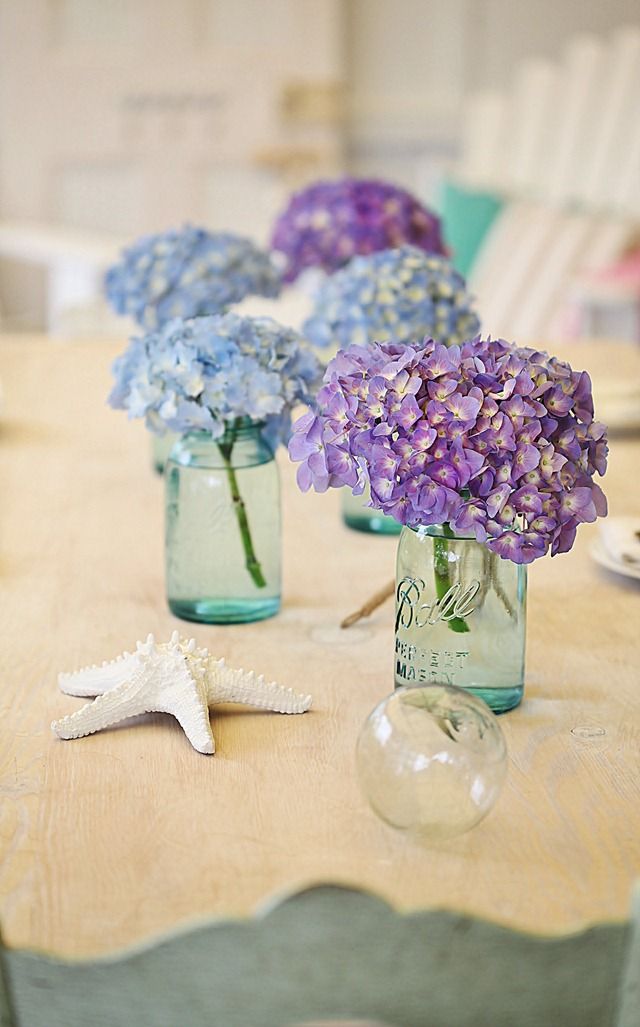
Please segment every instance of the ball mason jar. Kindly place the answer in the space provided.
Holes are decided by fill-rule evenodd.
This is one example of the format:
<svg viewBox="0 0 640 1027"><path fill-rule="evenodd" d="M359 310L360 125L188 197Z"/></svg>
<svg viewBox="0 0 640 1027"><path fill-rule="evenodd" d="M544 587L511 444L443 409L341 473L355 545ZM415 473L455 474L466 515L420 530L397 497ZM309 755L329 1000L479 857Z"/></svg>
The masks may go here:
<svg viewBox="0 0 640 1027"><path fill-rule="evenodd" d="M447 526L404 527L399 540L397 560L394 673L395 686L433 683L455 685L478 695L498 714L519 705L523 695L526 621L526 568L498 556L473 538L456 536Z"/></svg>

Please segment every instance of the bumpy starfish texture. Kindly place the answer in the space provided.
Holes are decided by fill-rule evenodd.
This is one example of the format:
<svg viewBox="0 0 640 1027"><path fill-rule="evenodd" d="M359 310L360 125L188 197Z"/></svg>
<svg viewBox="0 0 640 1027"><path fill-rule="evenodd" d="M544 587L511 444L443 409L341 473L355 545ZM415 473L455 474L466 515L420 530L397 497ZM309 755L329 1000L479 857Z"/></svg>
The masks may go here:
<svg viewBox="0 0 640 1027"><path fill-rule="evenodd" d="M236 670L226 666L225 660L212 657L206 648L198 648L194 639L181 639L175 631L169 643L156 644L153 635L149 635L145 643L138 642L135 653L125 652L115 660L69 673L60 673L58 680L60 689L67 694L79 696L97 696L94 700L72 714L52 723L52 731L62 739L79 738L96 732L142 713L163 712L173 715L179 722L194 748L203 754L214 754L215 745L209 719L209 705L221 703L242 703L281 713L303 713L311 707L311 696L301 694L242 669Z"/></svg>

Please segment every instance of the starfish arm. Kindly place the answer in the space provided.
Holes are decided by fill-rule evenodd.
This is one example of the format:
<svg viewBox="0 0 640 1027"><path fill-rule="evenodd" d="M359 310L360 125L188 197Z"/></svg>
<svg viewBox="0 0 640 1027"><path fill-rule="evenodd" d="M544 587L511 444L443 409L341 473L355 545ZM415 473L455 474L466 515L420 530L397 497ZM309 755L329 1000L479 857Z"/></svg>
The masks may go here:
<svg viewBox="0 0 640 1027"><path fill-rule="evenodd" d="M207 705L203 710L192 703L176 703L171 708L164 711L172 714L179 723L192 746L199 752L203 754L215 754L215 743L211 728Z"/></svg>
<svg viewBox="0 0 640 1027"><path fill-rule="evenodd" d="M130 680L139 663L137 654L125 653L115 660L104 663L100 666L86 667L74 672L67 673L63 672L58 675L58 683L61 691L67 694L79 696L95 696L108 691Z"/></svg>
<svg viewBox="0 0 640 1027"><path fill-rule="evenodd" d="M310 695L303 695L274 682L268 683L263 676L257 676L252 672L241 670L235 670L226 666L223 661L211 661L208 669L207 680L208 700L210 704L227 702L247 704L275 712L294 714L306 712L311 706L312 700Z"/></svg>
<svg viewBox="0 0 640 1027"><path fill-rule="evenodd" d="M144 712L150 712L150 706L145 700L144 693L139 679L129 682L125 682L98 697L72 714L52 723L51 728L57 736L63 739L72 739L86 736Z"/></svg>
<svg viewBox="0 0 640 1027"><path fill-rule="evenodd" d="M174 651L168 653L166 658L172 662L162 670L158 669L155 678L155 695L154 710L172 715L179 723L193 747L202 754L213 754L215 750L213 735L211 730L206 688L201 673L193 674L191 669L186 663L183 656Z"/></svg>

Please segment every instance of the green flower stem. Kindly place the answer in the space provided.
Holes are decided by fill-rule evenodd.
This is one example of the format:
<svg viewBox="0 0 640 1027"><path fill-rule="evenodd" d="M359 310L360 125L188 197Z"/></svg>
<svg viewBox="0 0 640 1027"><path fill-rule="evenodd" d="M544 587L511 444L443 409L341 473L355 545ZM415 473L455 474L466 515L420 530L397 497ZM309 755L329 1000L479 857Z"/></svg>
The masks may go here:
<svg viewBox="0 0 640 1027"><path fill-rule="evenodd" d="M242 541L245 557L245 565L256 587L265 588L267 583L259 561L255 553L245 504L241 495L235 471L231 462L231 457L237 433L237 421L230 430L228 441L219 443L219 449L224 461L232 499Z"/></svg>
<svg viewBox="0 0 640 1027"><path fill-rule="evenodd" d="M447 537L433 536L434 560L434 576L436 593L438 600L442 600L451 587L448 556L449 550L448 539L455 537L448 524L443 524L443 534ZM451 630L460 633L468 632L469 628L465 620L459 617L454 617L446 622Z"/></svg>

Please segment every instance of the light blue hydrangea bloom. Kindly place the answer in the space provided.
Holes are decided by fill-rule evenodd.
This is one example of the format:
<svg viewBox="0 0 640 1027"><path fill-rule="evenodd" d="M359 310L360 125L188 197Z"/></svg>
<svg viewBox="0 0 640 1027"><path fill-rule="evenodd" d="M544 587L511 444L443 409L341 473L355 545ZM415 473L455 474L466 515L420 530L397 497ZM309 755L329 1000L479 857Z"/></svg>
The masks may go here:
<svg viewBox="0 0 640 1027"><path fill-rule="evenodd" d="M317 346L363 344L393 340L398 343L420 341L428 337L446 345L453 345L475 336L481 328L464 280L445 257L427 253L415 246L405 246L353 258L346 267L327 278L320 287L312 313L303 328L306 337Z"/></svg>
<svg viewBox="0 0 640 1027"><path fill-rule="evenodd" d="M152 331L177 317L186 318L225 312L231 305L250 295L278 297L281 287L281 277L269 254L259 249L250 239L224 232L213 233L187 225L183 228L141 238L123 252L121 260L107 272L105 283L107 299L117 313L131 315L141 327Z"/></svg>
<svg viewBox="0 0 640 1027"><path fill-rule="evenodd" d="M126 351L115 362L113 368L115 383L108 400L113 407L127 410L131 418L143 417L151 431L161 434L168 430L181 434L204 429L214 438L220 437L228 424L239 418L265 423L264 435L273 447L289 437L292 408L299 403L309 404L321 380L322 368L314 352L298 333L267 317L253 318L229 313L185 320L177 319L146 336L132 339Z"/></svg>

